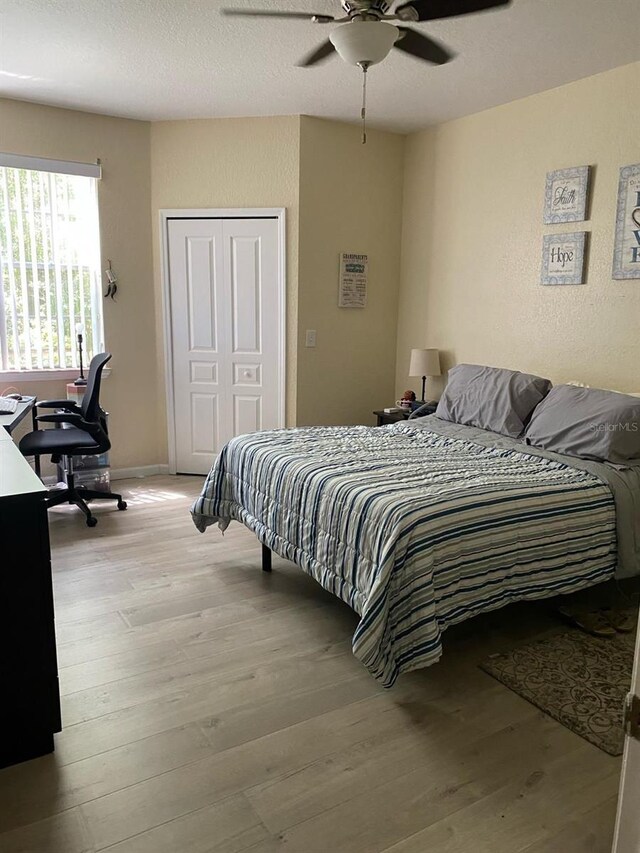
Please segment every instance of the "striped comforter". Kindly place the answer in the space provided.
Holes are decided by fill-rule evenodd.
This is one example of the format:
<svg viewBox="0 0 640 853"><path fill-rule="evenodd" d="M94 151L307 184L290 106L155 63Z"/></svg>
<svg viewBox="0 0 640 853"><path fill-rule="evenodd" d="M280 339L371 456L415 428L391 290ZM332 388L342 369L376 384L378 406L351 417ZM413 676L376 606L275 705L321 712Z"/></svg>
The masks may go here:
<svg viewBox="0 0 640 853"><path fill-rule="evenodd" d="M353 638L353 653L386 687L392 685L400 673L435 663L442 653L442 633L449 625L514 601L571 592L613 576L616 565L615 507L611 489L591 473L548 459L444 436L425 428L403 423L381 428L358 427L304 428L270 431L236 437L223 448L191 513L199 530L217 521L223 529L232 518L246 524L265 545L295 563L355 610L361 618Z"/></svg>

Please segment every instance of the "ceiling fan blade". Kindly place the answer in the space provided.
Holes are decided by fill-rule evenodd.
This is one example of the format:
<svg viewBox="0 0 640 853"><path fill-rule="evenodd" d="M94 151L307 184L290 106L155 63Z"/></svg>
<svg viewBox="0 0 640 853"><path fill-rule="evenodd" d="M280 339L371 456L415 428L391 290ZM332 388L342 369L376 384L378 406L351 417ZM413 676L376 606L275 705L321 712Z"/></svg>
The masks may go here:
<svg viewBox="0 0 640 853"><path fill-rule="evenodd" d="M331 41L327 39L327 40L297 63L298 67L310 67L328 58L335 53L335 48Z"/></svg>
<svg viewBox="0 0 640 853"><path fill-rule="evenodd" d="M453 58L454 54L443 45L432 38L416 30L406 27L397 27L401 34L395 43L394 47L408 54L437 65L443 65Z"/></svg>
<svg viewBox="0 0 640 853"><path fill-rule="evenodd" d="M412 2L403 4L396 8L394 13L401 19L406 20L428 21L433 20L464 15L501 7L509 6L513 0L413 0ZM418 14L417 20L413 12Z"/></svg>
<svg viewBox="0 0 640 853"><path fill-rule="evenodd" d="M247 17L267 17L289 19L299 19L311 21L317 23L329 23L335 20L333 16L322 14L316 14L304 12L284 11L273 11L261 9L247 9L223 8L220 13L226 16Z"/></svg>

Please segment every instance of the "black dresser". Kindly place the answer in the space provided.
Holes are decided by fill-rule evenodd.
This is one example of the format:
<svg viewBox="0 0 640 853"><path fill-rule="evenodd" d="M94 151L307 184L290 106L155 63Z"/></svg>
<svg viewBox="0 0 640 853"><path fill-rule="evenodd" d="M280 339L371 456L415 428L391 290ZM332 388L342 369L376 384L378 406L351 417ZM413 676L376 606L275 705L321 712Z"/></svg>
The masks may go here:
<svg viewBox="0 0 640 853"><path fill-rule="evenodd" d="M54 748L54 733L61 730L61 722L56 651L52 583L47 513L44 501L46 490L3 428L0 431L0 768L51 752Z"/></svg>

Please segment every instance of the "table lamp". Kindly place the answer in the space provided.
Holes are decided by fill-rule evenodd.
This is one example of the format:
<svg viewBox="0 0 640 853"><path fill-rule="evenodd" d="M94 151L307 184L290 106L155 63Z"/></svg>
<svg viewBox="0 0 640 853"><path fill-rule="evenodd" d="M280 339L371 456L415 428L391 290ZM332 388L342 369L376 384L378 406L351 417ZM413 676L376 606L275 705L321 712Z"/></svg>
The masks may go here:
<svg viewBox="0 0 640 853"><path fill-rule="evenodd" d="M425 399L426 377L441 376L441 370L439 352L437 349L417 349L415 348L411 350L411 355L409 373L410 377L422 377L422 399L423 403Z"/></svg>

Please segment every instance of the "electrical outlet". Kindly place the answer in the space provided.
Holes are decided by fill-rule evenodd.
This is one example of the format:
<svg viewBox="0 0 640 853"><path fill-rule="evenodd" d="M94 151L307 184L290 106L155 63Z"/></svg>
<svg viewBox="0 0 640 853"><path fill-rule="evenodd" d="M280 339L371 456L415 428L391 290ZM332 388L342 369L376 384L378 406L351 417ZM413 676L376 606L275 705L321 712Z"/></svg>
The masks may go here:
<svg viewBox="0 0 640 853"><path fill-rule="evenodd" d="M316 330L306 330L305 343L305 347L311 348L316 347Z"/></svg>

